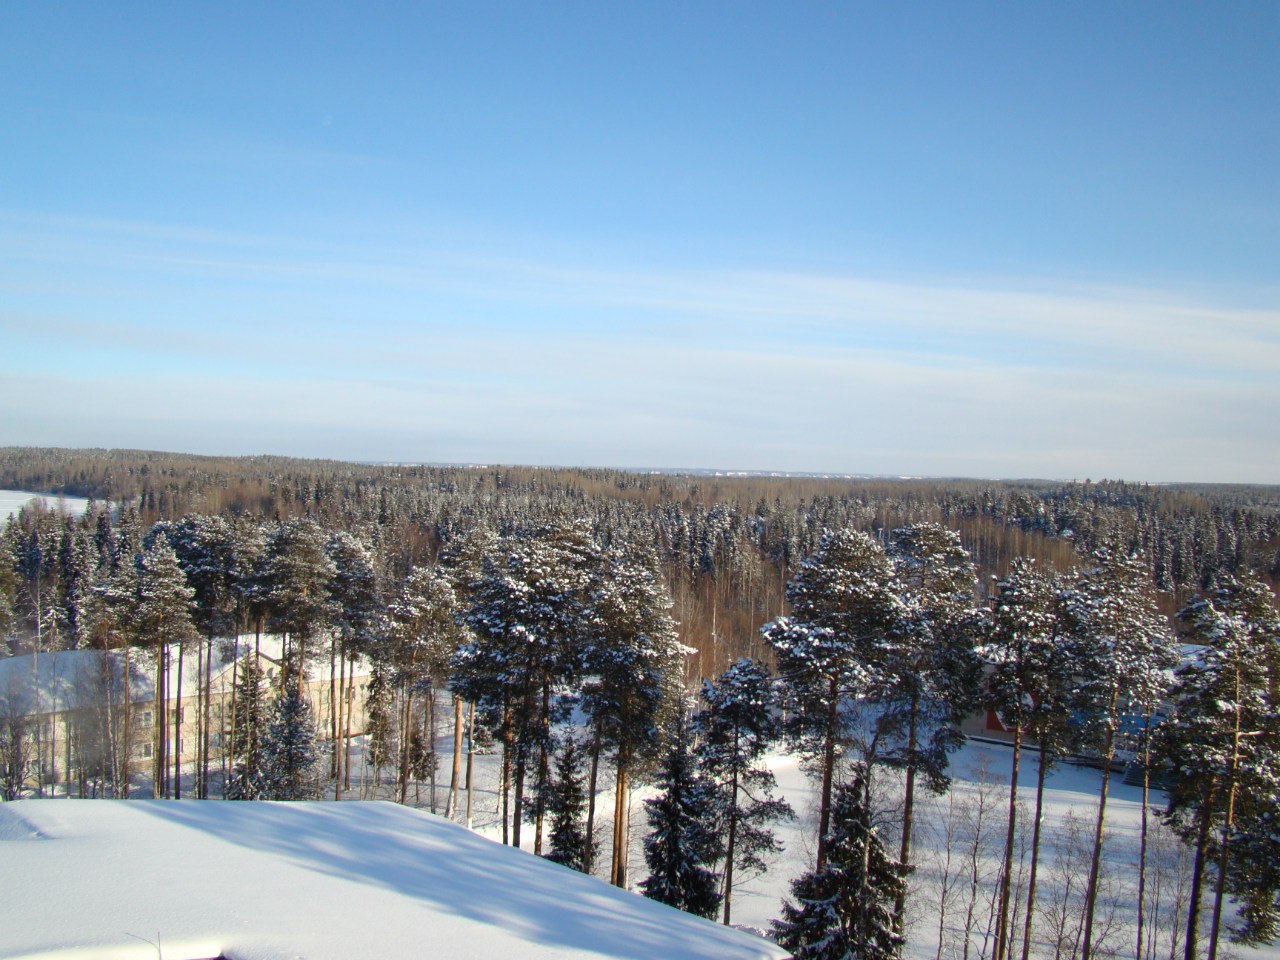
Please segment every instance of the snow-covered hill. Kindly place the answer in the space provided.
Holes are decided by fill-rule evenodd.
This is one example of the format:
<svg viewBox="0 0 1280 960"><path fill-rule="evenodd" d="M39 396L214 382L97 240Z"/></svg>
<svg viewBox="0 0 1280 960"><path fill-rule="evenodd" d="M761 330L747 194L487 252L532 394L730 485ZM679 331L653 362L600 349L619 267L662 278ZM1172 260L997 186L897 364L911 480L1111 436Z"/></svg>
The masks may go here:
<svg viewBox="0 0 1280 960"><path fill-rule="evenodd" d="M279 803L27 800L0 805L0 855L5 867L5 894L0 899L0 957L77 957L182 960L223 956L231 960L395 958L620 958L680 960L781 957L783 952L765 940L694 917L500 844L432 815L390 803Z"/></svg>

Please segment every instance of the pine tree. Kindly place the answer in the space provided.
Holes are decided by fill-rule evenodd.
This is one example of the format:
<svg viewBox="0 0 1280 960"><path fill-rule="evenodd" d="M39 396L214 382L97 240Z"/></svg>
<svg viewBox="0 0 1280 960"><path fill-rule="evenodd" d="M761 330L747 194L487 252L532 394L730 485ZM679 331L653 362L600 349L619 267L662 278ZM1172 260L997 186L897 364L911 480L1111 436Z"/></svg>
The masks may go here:
<svg viewBox="0 0 1280 960"><path fill-rule="evenodd" d="M565 741L557 759L555 773L546 796L546 808L551 824L547 859L583 872L592 859L588 855L585 827L586 791L583 750L576 740L569 736Z"/></svg>
<svg viewBox="0 0 1280 960"><path fill-rule="evenodd" d="M412 767L411 752L416 739L420 755L417 773L431 777L433 786L436 757L433 739L435 730L434 709L435 682L445 677L452 655L469 636L457 622L458 604L452 585L439 569L414 567L396 597L387 608L387 630L380 643L374 644L375 655L387 663L400 690L401 746L400 801L405 802ZM426 693L427 735L413 729L415 694Z"/></svg>
<svg viewBox="0 0 1280 960"><path fill-rule="evenodd" d="M660 730L678 706L683 694L682 648L670 613L671 599L655 572L656 560L639 549L627 554L617 549L604 558L604 570L594 578L589 600L589 636L584 652L584 672L588 679L582 692L581 705L593 728L592 763L587 827L589 855L594 856L595 786L601 749L612 748L615 771L614 827L611 862L611 882L626 887L628 837L626 812L631 769L652 759L661 742Z"/></svg>
<svg viewBox="0 0 1280 960"><path fill-rule="evenodd" d="M266 602L271 621L276 629L287 634L290 645L282 672L300 680L305 674L307 657L312 654L311 643L320 630L327 626L335 616L336 608L329 589L336 572L333 561L326 552L326 535L313 520L303 518L282 523L269 537L259 574L261 596Z"/></svg>
<svg viewBox="0 0 1280 960"><path fill-rule="evenodd" d="M1102 775L1089 877L1085 895L1081 960L1091 960L1094 945L1093 932L1111 770L1122 720L1135 704L1156 703L1168 673L1178 662L1177 648L1167 621L1157 610L1151 571L1136 555L1113 551L1104 547L1093 552L1090 565L1080 574L1064 606L1069 620L1087 726L1101 757Z"/></svg>
<svg viewBox="0 0 1280 960"><path fill-rule="evenodd" d="M976 701L981 667L974 648L981 618L974 601L976 582L974 564L956 532L934 523L918 523L893 531L892 550L900 606L898 618L888 636L880 660L877 683L871 695L881 709L877 727L892 743L883 760L906 771L899 860L910 865L917 774L923 776L928 787L938 794L946 790L948 756L964 742L959 726ZM904 899L894 906L900 933L905 917Z"/></svg>
<svg viewBox="0 0 1280 960"><path fill-rule="evenodd" d="M709 867L723 855L714 820L716 787L697 773L689 742L690 733L685 722L677 721L657 776L657 796L644 800L650 831L644 843L645 857L650 873L639 885L645 896L709 919L715 914L720 902L716 875Z"/></svg>
<svg viewBox="0 0 1280 960"><path fill-rule="evenodd" d="M738 866L760 872L767 869L766 857L781 850L769 824L795 815L787 803L772 796L776 782L772 772L760 763L765 751L780 734L770 677L763 664L746 658L737 661L713 682L704 682L702 696L706 707L694 716L693 727L699 738L698 755L702 769L717 788L716 806L725 842L723 882L723 923L730 924L735 871Z"/></svg>
<svg viewBox="0 0 1280 960"><path fill-rule="evenodd" d="M793 616L780 618L761 629L775 653L779 675L788 704L789 736L816 767L820 778L818 868L824 864L836 763L842 751L849 705L866 696L878 683L877 663L890 630L901 614L892 565L881 546L865 533L847 530L824 534L816 552L803 564L786 589Z"/></svg>
<svg viewBox="0 0 1280 960"><path fill-rule="evenodd" d="M1211 918L1209 956L1216 955L1224 894L1231 891L1241 901L1244 922L1239 939L1256 943L1274 939L1280 926L1280 833L1280 662L1280 621L1271 591L1254 577L1244 576L1226 583L1210 597L1195 600L1178 615L1188 627L1188 639L1197 645L1195 655L1179 668L1172 696L1175 714L1161 729L1160 755L1171 766L1169 817L1195 849L1185 955L1192 959L1199 940L1200 898L1209 859L1219 866Z"/></svg>
<svg viewBox="0 0 1280 960"><path fill-rule="evenodd" d="M857 773L852 781L839 789L832 809L831 830L826 843L827 856L824 866L799 877L792 883L792 895L796 903L784 903L782 919L774 921L774 933L779 944L792 952L793 960L892 960L904 941L896 927L894 906L903 891L907 869L889 857L874 827L863 773Z"/></svg>
<svg viewBox="0 0 1280 960"><path fill-rule="evenodd" d="M386 625L386 608L381 596L381 587L370 550L363 542L348 533L340 532L330 538L326 548L336 570L328 588L335 607L335 631L330 638L330 740L332 747L330 771L335 780L334 798L339 799L345 782L349 787L349 741L351 726L351 692L347 685L347 663L354 664L358 655L372 656Z"/></svg>
<svg viewBox="0 0 1280 960"><path fill-rule="evenodd" d="M1017 821L1017 794L1023 739L1037 716L1046 728L1051 709L1068 709L1060 694L1072 669L1062 637L1062 621L1058 611L1058 592L1056 580L1039 572L1033 561L1020 558L1014 561L1008 575L998 582L986 635L980 651L987 665L987 704L1013 734L1013 752L1004 853L998 880L994 960L1012 956L1011 889ZM1042 757L1037 805L1041 803L1044 769Z"/></svg>
<svg viewBox="0 0 1280 960"><path fill-rule="evenodd" d="M504 840L520 846L525 810L525 787L531 764L537 784L545 783L549 770L547 759L553 725L567 709L555 693L575 682L581 671L589 621L586 612L591 585L599 566L599 548L584 528L548 528L507 541L505 558L487 565L484 573L471 587L472 605L464 618L474 637L456 651L450 687L484 711L486 724L500 733L504 746L504 804L508 769L513 769L514 807L509 821L504 809Z"/></svg>
<svg viewBox="0 0 1280 960"><path fill-rule="evenodd" d="M137 636L153 645L156 662L156 776L157 794L180 796L181 752L178 748L181 737L180 712L173 710L174 779L169 783L166 745L170 742L168 737L167 702L169 695L168 681L172 651L176 645L180 664L184 644L199 639L192 618L194 591L189 584L173 549L165 537L156 536L141 558L138 583L139 599L133 623Z"/></svg>
<svg viewBox="0 0 1280 960"><path fill-rule="evenodd" d="M315 726L310 706L293 683L286 683L280 697L275 701L270 722L262 741L262 752L265 798L275 800L298 800L315 798L314 768L318 758Z"/></svg>

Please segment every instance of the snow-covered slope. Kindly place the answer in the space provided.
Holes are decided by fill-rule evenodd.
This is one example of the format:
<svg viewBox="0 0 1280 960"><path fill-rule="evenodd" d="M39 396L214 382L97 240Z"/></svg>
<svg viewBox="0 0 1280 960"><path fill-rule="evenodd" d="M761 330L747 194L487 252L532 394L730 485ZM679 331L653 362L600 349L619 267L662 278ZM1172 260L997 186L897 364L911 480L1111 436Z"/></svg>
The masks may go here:
<svg viewBox="0 0 1280 960"><path fill-rule="evenodd" d="M232 960L394 958L664 958L780 958L782 951L766 941L672 909L476 835L441 818L390 803L279 803L29 800L0 805L0 856L5 866L5 894L0 899L0 956L132 958L179 960L224 956Z"/></svg>

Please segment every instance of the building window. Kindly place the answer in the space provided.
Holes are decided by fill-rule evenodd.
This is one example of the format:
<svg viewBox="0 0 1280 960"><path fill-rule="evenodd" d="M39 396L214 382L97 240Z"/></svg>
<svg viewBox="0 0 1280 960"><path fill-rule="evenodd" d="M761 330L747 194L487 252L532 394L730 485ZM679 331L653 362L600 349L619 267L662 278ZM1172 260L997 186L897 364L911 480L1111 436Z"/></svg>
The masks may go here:
<svg viewBox="0 0 1280 960"><path fill-rule="evenodd" d="M153 753L152 746L149 742L143 745L143 757L148 759L152 757Z"/></svg>
<svg viewBox="0 0 1280 960"><path fill-rule="evenodd" d="M148 710L143 712L143 724L148 725L152 724L153 718L152 711Z"/></svg>

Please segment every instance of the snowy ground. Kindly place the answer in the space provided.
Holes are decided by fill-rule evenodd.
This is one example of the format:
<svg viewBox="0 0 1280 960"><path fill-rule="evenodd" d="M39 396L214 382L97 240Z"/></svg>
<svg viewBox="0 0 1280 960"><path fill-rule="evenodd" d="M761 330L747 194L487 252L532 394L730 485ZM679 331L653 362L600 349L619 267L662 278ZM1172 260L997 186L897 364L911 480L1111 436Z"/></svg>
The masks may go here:
<svg viewBox="0 0 1280 960"><path fill-rule="evenodd" d="M991 895L1002 849L1012 751L1008 746L970 742L952 758L953 789L937 799L922 792L918 800L906 955L914 960L980 960L991 955ZM354 872L358 881L435 902L454 896L448 891L427 892L427 883L395 868L391 877L376 876L378 859L406 865L420 856L441 856L435 840L418 840L423 815L396 806L343 804L342 808L379 809L377 824L359 826L353 839L324 840L328 825L294 841L283 827L267 821L244 828L210 813L168 812L193 806L185 800L180 804L142 804L153 812L133 826L157 820L201 829L223 842L261 840L274 852L302 858L311 870L344 875ZM1041 873L1039 877L1033 957L1069 960L1075 954L1100 773L1097 769L1062 764L1047 779ZM785 848L763 875L743 878L734 892L734 924L767 930L789 893L790 881L813 865L817 789L793 758L777 753L769 759L783 794L798 816L777 829ZM1135 956L1137 843L1141 814L1141 790L1113 776L1098 927L1100 956ZM1179 960L1179 934L1188 858L1186 848L1160 829L1153 810L1147 916L1156 916L1155 936L1147 938L1142 960ZM456 843L482 843L490 855L502 846L488 842L501 837L498 755L476 756L472 805L473 828L485 841L459 828ZM352 786L343 799L394 799L390 782L377 786L357 741L352 750ZM646 876L641 844L646 830L642 786L633 793L631 812L630 886ZM448 715L441 717L435 808L442 813L447 805L452 747ZM1029 839L1038 755L1027 751L1020 772L1020 820ZM608 876L607 840L611 832L612 782L599 784L597 836L606 841L596 874ZM884 835L891 850L897 851L894 775L883 773L881 794L888 797ZM1280 960L1280 949L1253 950L1231 945L1219 951L1224 960ZM549 934L522 912L529 905L517 896L513 923L545 945ZM596 883L584 889L608 900L610 911L642 900ZM503 888L480 886L466 894L488 899L485 916L501 916ZM425 783L409 789L408 804L430 810L431 788ZM269 909L272 896L293 887L273 881L262 885L262 909ZM38 867L35 877L76 871L75 856L69 853L64 867ZM1019 846L1017 880L1026 889L1026 843ZM417 912L393 913L391 923L421 924ZM1020 896L1014 917L1020 948L1024 898ZM572 948L590 951L598 946L571 933ZM321 864L324 850L340 856L340 868ZM228 854L220 847L199 861L219 863ZM460 792L455 821L465 821L465 792ZM243 808L246 804L197 804L197 809ZM335 814L316 812L311 824L329 824ZM400 831L404 831L409 852L395 853ZM435 903L432 908L469 915L467 909ZM532 850L534 828L525 826L524 847ZM584 930L591 925L571 915L564 921ZM0 956L7 956L8 936L0 931ZM276 956L266 948L234 956ZM437 870L431 876L449 887L447 871ZM1156 792L1151 801L1157 808L1165 798ZM82 806L133 807L133 803ZM663 950L651 956L685 956ZM399 941L389 932L388 949ZM339 955L307 952L308 957ZM538 921L554 927L557 919Z"/></svg>
<svg viewBox="0 0 1280 960"><path fill-rule="evenodd" d="M0 957L192 960L224 956L229 960L455 958L619 958L680 960L779 957L782 952L762 939L704 921L488 840L438 817L390 803L276 803L26 800L0 805L0 845L7 879L0 903Z"/></svg>
<svg viewBox="0 0 1280 960"><path fill-rule="evenodd" d="M1002 853L1012 752L1009 746L971 741L952 757L953 789L942 797L918 793L913 860L917 866L908 907L908 956L917 960L978 960L991 955L991 894ZM1089 767L1060 763L1047 776L1033 955L1069 960L1078 945L1080 913L1101 772ZM785 848L766 872L736 884L733 908L734 925L767 930L789 894L790 881L813 865L817 812L817 785L804 774L795 758L777 753L769 758L782 794L798 815L777 829ZM1100 956L1134 957L1136 945L1136 896L1138 847L1142 807L1140 787L1123 783L1117 774L1111 781L1099 912L1095 924ZM1180 934L1189 851L1158 823L1164 794L1152 792L1145 960L1177 960L1181 957ZM1035 751L1024 751L1019 778L1020 821L1026 834L1016 853L1015 878L1025 892L1038 756ZM474 828L493 839L501 836L495 756L478 764ZM643 798L650 792L640 787L631 799L631 887L646 875L641 845L645 829ZM895 854L898 784L885 772L881 793L889 797L884 837ZM1257 949L1223 945L1219 955L1247 960L1280 960L1280 948ZM611 830L612 784L602 784L597 835L607 839ZM438 808L444 809L450 757L442 758ZM1021 947L1024 897L1019 897L1014 918ZM532 827L525 827L524 847L532 849ZM596 871L607 876L607 849ZM447 752L452 746L442 739L440 749Z"/></svg>

